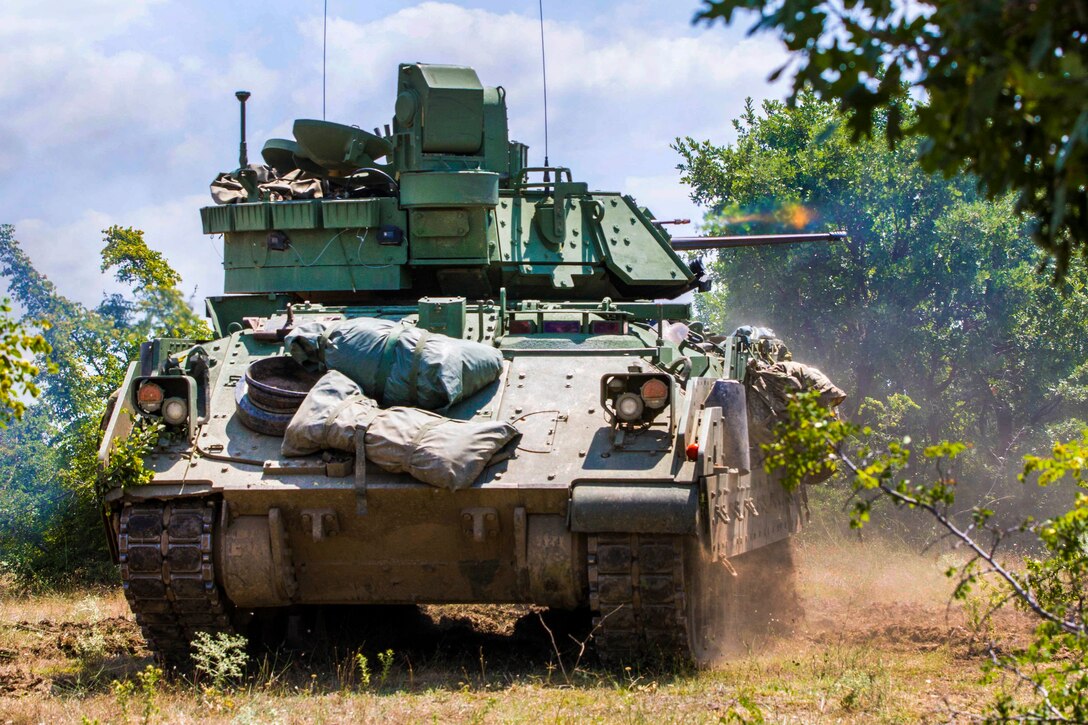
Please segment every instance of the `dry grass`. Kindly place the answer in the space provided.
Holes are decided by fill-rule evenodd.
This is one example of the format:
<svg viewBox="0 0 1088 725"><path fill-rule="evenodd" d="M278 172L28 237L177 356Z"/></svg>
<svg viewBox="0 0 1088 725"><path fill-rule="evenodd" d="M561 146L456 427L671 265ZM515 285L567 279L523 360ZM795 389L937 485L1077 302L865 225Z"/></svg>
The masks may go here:
<svg viewBox="0 0 1088 725"><path fill-rule="evenodd" d="M154 722L296 722L333 723L366 721L575 722L654 722L757 721L760 716L771 722L907 722L956 720L956 713L981 711L995 690L978 684L986 636L959 607L947 605L951 585L942 573L947 563L900 546L814 529L798 541L799 587L806 615L788 632L749 641L749 652L705 673L602 669L585 656L575 667L575 653L568 648L560 664L548 639L533 628L535 613L520 607L435 607L369 635L365 647L373 677L365 688L350 660L354 650L333 648L321 656L265 661L235 693L211 693L180 677L169 678L146 696L132 694L126 716L110 682L128 678L151 663L122 597L117 591L81 592L70 596L0 597L0 722L143 721L147 704ZM380 666L375 654L389 646L395 653L387 681L379 687ZM1021 634L1026 624L1009 615L1000 626Z"/></svg>

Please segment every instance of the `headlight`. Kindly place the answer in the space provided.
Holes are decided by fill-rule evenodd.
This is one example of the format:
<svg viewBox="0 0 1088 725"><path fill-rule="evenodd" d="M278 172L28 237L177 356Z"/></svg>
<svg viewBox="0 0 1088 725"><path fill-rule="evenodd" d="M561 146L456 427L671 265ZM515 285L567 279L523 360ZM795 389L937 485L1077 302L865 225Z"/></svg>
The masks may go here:
<svg viewBox="0 0 1088 725"><path fill-rule="evenodd" d="M160 419L162 423L174 428L185 427L192 418L200 416L195 395L197 388L195 380L189 376L177 375L158 375L147 377L135 377L129 393L132 407L142 415Z"/></svg>
<svg viewBox="0 0 1088 725"><path fill-rule="evenodd" d="M649 425L664 411L668 409L673 395L673 381L667 372L645 372L636 368L624 373L613 373L602 375L601 386L601 403L606 415L613 424L637 427Z"/></svg>
<svg viewBox="0 0 1088 725"><path fill-rule="evenodd" d="M162 404L162 414L165 421L171 425L179 425L185 422L188 416L188 404L181 398L177 397L173 397L165 400Z"/></svg>
<svg viewBox="0 0 1088 725"><path fill-rule="evenodd" d="M619 396L616 401L616 410L619 418L627 422L633 422L639 419L643 413L644 407L642 399L637 395L628 391Z"/></svg>

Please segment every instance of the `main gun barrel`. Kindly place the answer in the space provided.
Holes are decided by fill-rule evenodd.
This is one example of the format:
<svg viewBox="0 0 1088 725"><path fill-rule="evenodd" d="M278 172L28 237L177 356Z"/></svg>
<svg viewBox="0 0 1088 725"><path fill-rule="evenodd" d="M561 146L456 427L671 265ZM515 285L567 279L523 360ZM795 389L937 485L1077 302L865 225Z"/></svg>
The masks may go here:
<svg viewBox="0 0 1088 725"><path fill-rule="evenodd" d="M847 237L846 231L837 231L826 233L785 234L692 237L672 237L671 244L674 250L692 250L716 249L801 243L841 241Z"/></svg>

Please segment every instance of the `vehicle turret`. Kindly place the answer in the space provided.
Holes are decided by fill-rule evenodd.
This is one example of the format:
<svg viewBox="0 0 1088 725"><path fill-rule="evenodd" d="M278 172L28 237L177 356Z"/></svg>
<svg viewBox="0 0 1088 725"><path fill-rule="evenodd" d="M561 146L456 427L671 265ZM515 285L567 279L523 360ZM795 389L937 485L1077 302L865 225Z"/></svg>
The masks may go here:
<svg viewBox="0 0 1088 725"><path fill-rule="evenodd" d="M219 204L202 209L204 232L224 236L225 292L236 296L274 293L323 302L356 303L373 297L411 299L426 295L455 295L478 299L494 298L503 287L510 299L621 300L673 297L697 285L697 276L670 246L669 237L631 197L616 192L592 191L566 168L527 167L527 146L509 139L505 90L483 86L471 68L421 64L400 65L393 122L372 133L353 126L303 119L293 123L294 139L272 139L263 146L264 167L242 169L220 176L213 188ZM249 174L265 181L247 184Z"/></svg>

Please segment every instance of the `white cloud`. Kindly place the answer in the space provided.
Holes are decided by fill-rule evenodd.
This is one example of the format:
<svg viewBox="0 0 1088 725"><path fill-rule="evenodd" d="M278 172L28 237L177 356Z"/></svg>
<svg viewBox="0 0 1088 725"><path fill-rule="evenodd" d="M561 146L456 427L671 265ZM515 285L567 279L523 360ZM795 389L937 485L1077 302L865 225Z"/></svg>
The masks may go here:
<svg viewBox="0 0 1088 725"><path fill-rule="evenodd" d="M247 10L209 0L193 0L182 6L151 0L0 0L0 105L0 169L9 181L0 197L0 221L16 220L18 235L33 260L67 293L93 305L113 283L97 271L102 229L113 223L138 227L203 296L223 289L219 243L201 235L198 208L210 202L206 187L217 171L232 168L237 157L237 109L231 93L241 87L254 92L248 105L250 159L256 159L265 138L289 135L293 117L319 117L321 106L321 9L302 22L274 3L241 32L217 32L217 20L250 17ZM746 95L779 94L764 81L782 57L774 41L740 39L721 30L693 32L683 11L672 25L662 25L663 11L620 13L615 6L578 7L576 20L560 6L547 18L551 158L596 187L629 192L662 216L698 216L674 170L678 158L667 146L677 134L722 138ZM543 128L538 27L533 3L520 13L461 7L447 2L425 2L378 17L370 4L334 3L328 29L328 118L369 128L389 121L392 114L398 62L424 61L474 66L485 84L507 88L512 137L533 144L533 163L543 160ZM206 34L174 38L184 30L166 25L181 12L188 28L207 28Z"/></svg>
<svg viewBox="0 0 1088 725"><path fill-rule="evenodd" d="M206 127L209 107L226 111L212 116L234 118L231 91L246 84L266 101L274 96L280 75L251 54L232 52L224 57L188 55L172 58L157 41L168 29L151 26L152 10L161 0L87 0L60 4L6 0L0 11L0 68L12 69L0 75L0 138L7 140L0 148L0 172L22 171L38 165L48 172L78 168L116 174L135 168L144 174L157 166L153 161L169 154L174 143L192 144L192 129Z"/></svg>
<svg viewBox="0 0 1088 725"><path fill-rule="evenodd" d="M204 95L214 100L227 101L236 90L248 90L255 94L255 101L259 102L278 93L282 77L282 73L267 66L256 57L240 52L232 52L225 63L202 64L190 71L192 77L202 79Z"/></svg>
<svg viewBox="0 0 1088 725"><path fill-rule="evenodd" d="M22 219L15 222L15 236L37 270L58 285L59 293L91 307L100 301L103 291L118 291L118 286L99 270L102 231L112 223L111 217L102 211L86 210L76 220L63 224L54 224L39 218Z"/></svg>
<svg viewBox="0 0 1088 725"><path fill-rule="evenodd" d="M100 254L103 243L103 230L113 225L130 226L142 229L149 246L164 252L168 261L183 277L182 288L188 292L197 287L200 297L222 293L222 272L221 241L203 236L198 209L211 201L207 197L194 195L119 213L91 209L84 211L77 220L57 225L39 218L26 218L15 222L16 237L36 269L57 283L61 293L88 306L97 305L103 293L126 291L111 275L100 272Z"/></svg>
<svg viewBox="0 0 1088 725"><path fill-rule="evenodd" d="M202 298L211 295L221 294L223 289L222 242L220 238L207 236L203 234L198 208L212 204L207 193L183 197L133 210L126 214L123 224L144 230L147 241L152 247L163 251L172 267L182 275L182 289L187 293L197 290L198 309L203 311Z"/></svg>
<svg viewBox="0 0 1088 725"><path fill-rule="evenodd" d="M624 191L632 195L641 205L649 208L659 219L673 219L686 218L691 220L690 224L669 226L669 232L675 236L689 236L697 233L697 226L704 213L703 209L690 200L688 187L680 183L679 172L652 176L635 176L626 178L623 185Z"/></svg>
<svg viewBox="0 0 1088 725"><path fill-rule="evenodd" d="M101 142L104 136L152 125L159 132L177 128L186 115L186 100L178 76L169 65L149 55L128 51L107 55L94 51L75 52L68 49L21 58L17 50L0 53L0 67L22 67L23 83L0 94L0 99L13 110L0 118L0 131L5 137L23 138L28 149L72 145L90 141Z"/></svg>
<svg viewBox="0 0 1088 725"><path fill-rule="evenodd" d="M149 7L160 4L165 0L53 0L47 3L40 0L5 0L2 12L3 21L0 25L0 44L6 45L15 42L30 44L47 41L61 44L68 47L83 45L114 36L127 30L135 23L149 19Z"/></svg>
<svg viewBox="0 0 1088 725"><path fill-rule="evenodd" d="M776 41L768 38L749 39L718 29L694 31L684 25L634 21L619 13L606 24L557 19L545 21L548 60L550 161L572 167L575 175L595 186L616 188L627 175L656 176L670 171L678 161L669 145L677 135L728 136L727 120L739 114L745 95L761 98L782 93L766 83L767 74L784 59ZM396 80L393 70L399 62L423 61L473 66L485 85L502 85L507 91L512 138L531 144L531 163L544 161L544 132L538 20L535 15L467 8L444 2L426 2L365 23L334 16L329 22L329 118L368 128L387 121L391 114ZM320 52L310 53L316 64L301 66L314 80L300 84L293 97L301 103L320 102ZM298 35L319 52L322 30L320 19L300 21Z"/></svg>
<svg viewBox="0 0 1088 725"><path fill-rule="evenodd" d="M679 107L692 101L734 89L740 82L751 86L764 85L767 70L783 58L776 41L769 39L746 39L730 46L722 33L706 32L693 36L667 37L659 27L623 27L620 18L609 36L593 33L575 22L545 21L549 91L557 105L573 116L584 111L584 103L566 103L571 96L582 98L592 93L596 112L611 102L626 106L665 99ZM448 3L425 2L365 24L334 17L329 24L329 88L339 108L373 98L378 90L387 94L386 105L391 105L392 68L399 62L423 61L467 65L476 68L485 84L505 86L515 108L523 109L540 103L541 87L538 22L535 16L465 8ZM300 24L301 34L314 44L321 44L321 20L307 20Z"/></svg>

